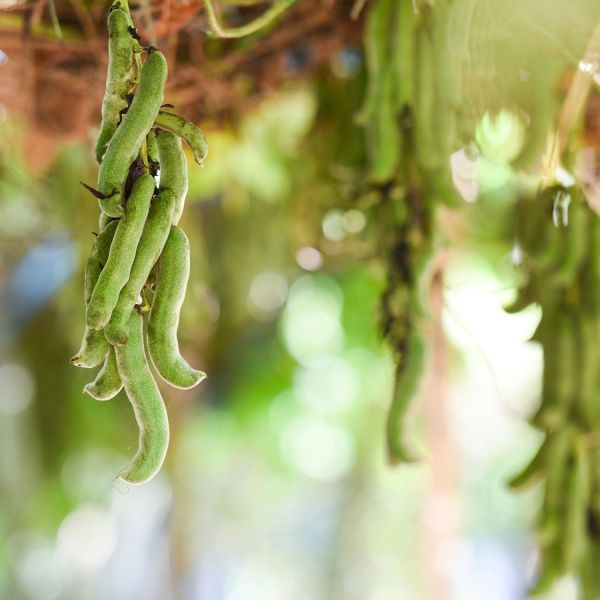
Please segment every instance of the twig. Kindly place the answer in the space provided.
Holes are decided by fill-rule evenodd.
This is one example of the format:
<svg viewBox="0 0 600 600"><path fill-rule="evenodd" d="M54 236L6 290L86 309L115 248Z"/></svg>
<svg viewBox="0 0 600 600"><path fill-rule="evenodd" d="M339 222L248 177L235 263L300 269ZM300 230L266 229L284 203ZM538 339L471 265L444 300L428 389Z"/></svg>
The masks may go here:
<svg viewBox="0 0 600 600"><path fill-rule="evenodd" d="M366 0L355 0L355 2L352 8L350 13L351 19L355 20L358 19L366 3Z"/></svg>
<svg viewBox="0 0 600 600"><path fill-rule="evenodd" d="M56 10L55 3L54 5L54 0L48 0L48 6L52 23L56 37L60 40L61 44L65 45L64 44L64 40L60 24Z"/></svg>
<svg viewBox="0 0 600 600"><path fill-rule="evenodd" d="M272 5L266 12L252 21L242 26L235 28L223 28L219 22L213 5L211 0L204 0L204 4L210 25L216 35L222 38L238 38L253 34L266 26L289 8L297 0L280 0Z"/></svg>
<svg viewBox="0 0 600 600"><path fill-rule="evenodd" d="M584 108L586 99L589 95L594 75L599 70L600 54L600 23L598 23L591 36L582 59L579 64L568 91L560 112L558 126L555 133L550 141L547 149L543 167L543 174L548 181L552 181L560 161L561 156L566 147L568 139L580 117Z"/></svg>

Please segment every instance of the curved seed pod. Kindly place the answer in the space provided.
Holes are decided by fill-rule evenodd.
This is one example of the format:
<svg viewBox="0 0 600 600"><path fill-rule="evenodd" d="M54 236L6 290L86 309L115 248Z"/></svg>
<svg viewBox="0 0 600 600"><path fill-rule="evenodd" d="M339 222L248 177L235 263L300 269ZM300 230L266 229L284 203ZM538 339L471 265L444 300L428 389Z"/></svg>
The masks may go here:
<svg viewBox="0 0 600 600"><path fill-rule="evenodd" d="M545 284L564 285L570 285L577 276L587 254L589 246L589 239L588 216L592 216L590 210L580 202L571 202L569 225L562 230L562 251L561 256L548 274Z"/></svg>
<svg viewBox="0 0 600 600"><path fill-rule="evenodd" d="M536 301L536 288L531 279L527 284L521 287L517 290L517 294L514 300L508 305L503 307L503 310L509 314L514 314L522 311Z"/></svg>
<svg viewBox="0 0 600 600"><path fill-rule="evenodd" d="M546 457L548 451L548 447L553 442L550 435L541 445L535 455L525 467L515 476L508 481L508 486L516 490L521 490L526 489L540 482L546 475L545 471Z"/></svg>
<svg viewBox="0 0 600 600"><path fill-rule="evenodd" d="M420 166L425 169L435 169L439 167L439 156L435 138L436 88L436 71L435 58L431 32L424 22L421 23L416 32L417 63L419 67L415 70L416 82L416 102L414 106L414 130L415 148Z"/></svg>
<svg viewBox="0 0 600 600"><path fill-rule="evenodd" d="M108 224L95 239L90 255L86 264L84 284L84 296L86 304L86 312L93 290L108 259L110 247L117 227L117 221ZM109 346L103 332L91 329L86 325L84 336L80 349L71 359L71 363L75 366L87 368L93 368L99 365L105 357Z"/></svg>
<svg viewBox="0 0 600 600"><path fill-rule="evenodd" d="M159 258L170 232L172 215L175 207L175 196L171 190L165 189L154 197L151 203L150 208L136 252L134 261L127 282L121 290L116 304L113 310L109 321L104 330L105 337L113 346L126 345L129 334L129 321L131 313L146 282L154 265Z"/></svg>
<svg viewBox="0 0 600 600"><path fill-rule="evenodd" d="M154 178L146 173L135 181L132 192L128 201L126 213L118 222L108 258L94 289L88 306L87 317L87 325L93 329L101 329L105 327L118 300L120 291L128 281L130 272L135 256L137 246L145 223L154 189Z"/></svg>
<svg viewBox="0 0 600 600"><path fill-rule="evenodd" d="M394 0L382 0L373 4L366 21L364 42L366 63L368 73L366 95L363 105L355 120L361 125L368 125L371 121L379 103L382 68L390 58L387 42L389 38L389 27L392 20L392 15Z"/></svg>
<svg viewBox="0 0 600 600"><path fill-rule="evenodd" d="M561 239L560 246L560 252L554 264L548 266L545 279L546 285L563 286L571 284L578 274L587 255L589 244L588 209L579 202L571 201L569 208L569 222L560 226L559 234Z"/></svg>
<svg viewBox="0 0 600 600"><path fill-rule="evenodd" d="M573 432L572 427L568 426L557 432L553 438L553 442L548 448L546 470L547 480L544 499L544 509L550 511L559 509L564 498L565 480L573 439Z"/></svg>
<svg viewBox="0 0 600 600"><path fill-rule="evenodd" d="M119 393L123 386L118 370L116 360L115 350L111 347L107 355L103 366L94 381L84 386L83 391L93 397L94 399L102 401L111 399Z"/></svg>
<svg viewBox="0 0 600 600"><path fill-rule="evenodd" d="M173 225L160 258L155 294L148 321L148 351L155 368L163 379L175 387L186 389L193 387L207 376L204 372L193 369L180 354L177 333L180 311L184 298L189 275L189 242L184 232Z"/></svg>
<svg viewBox="0 0 600 600"><path fill-rule="evenodd" d="M542 401L538 410L529 420L532 425L545 431L552 431L560 429L572 406L577 390L577 372L575 363L576 337L569 317L564 314L547 315L543 319L536 333L536 338L542 343L544 356L543 380L542 389Z"/></svg>
<svg viewBox="0 0 600 600"><path fill-rule="evenodd" d="M563 338L560 349L560 361L557 372L552 375L558 378L557 389L557 408L559 409L562 419L562 423L567 421L577 399L579 391L579 367L577 359L577 332L576 321L572 315L561 315L560 320L557 320L557 326Z"/></svg>
<svg viewBox="0 0 600 600"><path fill-rule="evenodd" d="M147 57L142 67L139 84L130 107L109 143L100 167L98 183L99 191L105 198L99 201L101 209L109 216L117 218L124 213L124 186L130 166L137 156L143 140L152 127L163 99L163 91L167 76L167 64L163 54L156 50Z"/></svg>
<svg viewBox="0 0 600 600"><path fill-rule="evenodd" d="M457 61L448 58L450 45L448 34L449 8L448 3L442 2L437 4L430 18L433 20L432 33L433 57L434 65L444 65L444 68L434 68L434 111L433 118L434 128L433 135L435 142L435 151L438 161L436 168L429 174L429 180L440 201L452 208L456 208L464 203L455 186L453 181L450 163L452 153L456 150L456 106L461 107L460 86L457 71Z"/></svg>
<svg viewBox="0 0 600 600"><path fill-rule="evenodd" d="M582 310L577 316L579 331L578 349L579 381L580 392L578 406L578 412L593 429L600 427L600 407L598 401L599 378L598 365L600 365L600 349L598 343L600 336L600 330L597 319Z"/></svg>
<svg viewBox="0 0 600 600"><path fill-rule="evenodd" d="M382 75L383 79L380 85L380 97L371 122L368 127L367 136L370 159L369 179L377 183L384 183L391 180L396 176L401 157L402 140L397 121L397 116L394 101L394 73L390 64L386 64Z"/></svg>
<svg viewBox="0 0 600 600"><path fill-rule="evenodd" d="M126 392L134 411L139 430L139 440L138 449L131 463L117 475L119 479L132 484L140 484L152 479L161 468L167 451L169 439L169 430L168 417L162 397L150 371L143 346L143 319L135 310L131 316L130 328L131 334L127 345L115 349L118 370Z"/></svg>
<svg viewBox="0 0 600 600"><path fill-rule="evenodd" d="M174 133L186 141L193 152L195 160L201 166L208 153L209 148L205 137L201 130L194 124L179 116L171 113L160 111L155 120L155 126L161 129Z"/></svg>
<svg viewBox="0 0 600 600"><path fill-rule="evenodd" d="M543 553L542 562L537 581L529 591L529 596L535 596L544 594L550 590L557 578L563 574L561 567L561 556L560 547L557 543L551 546L543 549Z"/></svg>
<svg viewBox="0 0 600 600"><path fill-rule="evenodd" d="M393 398L387 417L386 432L388 459L391 464L396 464L400 462L414 462L415 459L405 447L403 439L403 422L408 406L419 390L424 370L426 353L426 346L422 338L414 328L410 332L406 351L401 358L396 371Z"/></svg>
<svg viewBox="0 0 600 600"><path fill-rule="evenodd" d="M600 545L596 537L591 537L588 542L589 546L589 550L583 558L580 577L581 594L580 595L581 600L597 600L598 596L598 590L600 590L600 574L598 557L600 557Z"/></svg>
<svg viewBox="0 0 600 600"><path fill-rule="evenodd" d="M590 450L592 486L592 493L590 502L590 506L592 511L596 527L600 524L600 447L594 445ZM598 541L600 544L600 539Z"/></svg>
<svg viewBox="0 0 600 600"><path fill-rule="evenodd" d="M546 214L540 205L541 203L538 198L523 197L518 200L515 213L516 219L516 235L519 246L527 258L535 257L540 250L544 239L544 235L549 224L549 219L546 218Z"/></svg>
<svg viewBox="0 0 600 600"><path fill-rule="evenodd" d="M395 104L398 109L402 109L405 106L411 106L414 99L414 76L412 71L414 64L414 38L415 16L412 0L400 0L396 15L396 24L395 26L397 33L394 37L396 46L393 58L394 71L396 86L396 93Z"/></svg>
<svg viewBox="0 0 600 600"><path fill-rule="evenodd" d="M100 214L98 224L101 231L106 227L107 227L109 223L114 222L116 226L116 220L111 217L107 216L106 214L101 211Z"/></svg>
<svg viewBox="0 0 600 600"><path fill-rule="evenodd" d="M129 29L130 24L126 13L121 7L112 7L109 12L107 20L109 37L109 60L105 94L102 106L102 122L95 150L97 162L100 163L110 140L117 129L121 112L127 108L127 96L133 85L133 47Z"/></svg>
<svg viewBox="0 0 600 600"><path fill-rule="evenodd" d="M395 53L390 46L389 39L394 39L391 30L395 22L396 4L395 0L381 0L373 5L367 20L365 39L365 46L367 57L367 68L369 72L367 92L363 108L358 118L359 122L365 126L366 139L369 158L369 179L377 183L383 183L395 177L399 163L402 144L397 118L398 107L397 102L397 83L394 60Z"/></svg>
<svg viewBox="0 0 600 600"><path fill-rule="evenodd" d="M175 199L175 203L171 220L172 225L177 225L179 221L184 208L185 200L188 188L188 172L187 163L180 139L173 133L162 131L157 135L157 143L160 160L161 169L160 178L160 186L161 190L169 189L173 192Z"/></svg>
<svg viewBox="0 0 600 600"><path fill-rule="evenodd" d="M576 437L573 451L574 465L569 470L568 475L567 500L565 526L564 551L565 571L577 574L583 559L588 550L587 525L587 512L591 497L590 468L588 452L580 436Z"/></svg>

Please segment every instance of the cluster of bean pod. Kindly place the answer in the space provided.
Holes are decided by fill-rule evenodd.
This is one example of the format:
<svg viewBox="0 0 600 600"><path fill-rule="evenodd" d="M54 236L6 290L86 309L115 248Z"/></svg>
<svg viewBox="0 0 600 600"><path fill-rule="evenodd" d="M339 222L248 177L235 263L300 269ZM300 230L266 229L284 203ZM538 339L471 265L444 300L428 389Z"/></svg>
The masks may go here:
<svg viewBox="0 0 600 600"><path fill-rule="evenodd" d="M381 184L396 180L403 184L409 179L419 178L419 186L431 201L455 207L460 200L452 182L449 160L456 148L457 112L461 106L458 67L448 60L448 16L450 5L449 0L439 0L434 6L424 1L415 12L415 0L375 0L367 19L364 42L368 75L366 99L356 120L365 127L369 165L368 177L373 183Z"/></svg>
<svg viewBox="0 0 600 600"><path fill-rule="evenodd" d="M600 388L600 354L598 342L600 331L600 219L588 205L582 192L554 185L533 198L523 198L518 203L517 240L526 279L508 312L517 312L532 303L540 304L542 317L533 338L543 349L543 374L541 404L529 420L532 425L545 433L545 439L533 459L510 483L513 488L520 489L544 482L544 496L537 526L537 535L541 553L541 567L533 593L543 593L561 576L571 574L577 578L581 592L579 598L600 599L600 425L600 404L597 399Z"/></svg>
<svg viewBox="0 0 600 600"><path fill-rule="evenodd" d="M191 367L180 354L177 336L180 310L184 299L190 268L189 244L185 233L177 226L183 210L188 185L186 159L182 148L181 137L192 147L197 162L201 164L208 150L204 136L197 127L174 114L161 110L168 65L162 53L154 48L144 48L140 45L126 5L116 2L108 12L109 58L106 88L102 109L102 123L96 146L96 157L100 166L97 189L85 185L98 198L101 211L99 227L85 270L86 325L81 348L71 360L72 365L87 368L102 366L95 380L84 387L84 391L97 400L110 400L123 388L132 404L139 429L139 448L130 464L117 475L121 479L134 485L150 480L161 468L168 447L169 429L166 409L146 356L147 352L156 371L166 382L178 388L191 389L205 377L204 373ZM147 321L144 337L144 314Z"/></svg>
<svg viewBox="0 0 600 600"><path fill-rule="evenodd" d="M418 391L425 372L427 348L424 326L428 310L427 290L431 284L433 272L431 268L440 241L434 224L439 206L456 206L458 197L452 183L449 158L454 149L456 122L455 109L461 102L456 97L455 69L451 61L446 60L448 0L441 0L433 6L423 2L415 12L413 0L375 0L371 6L366 25L364 42L368 75L366 98L357 119L365 129L368 160L368 179L379 194L382 217L382 253L388 256L387 285L381 300L382 330L392 350L396 366L394 389L387 421L387 450L390 463L407 462L414 459L404 440L405 414Z"/></svg>

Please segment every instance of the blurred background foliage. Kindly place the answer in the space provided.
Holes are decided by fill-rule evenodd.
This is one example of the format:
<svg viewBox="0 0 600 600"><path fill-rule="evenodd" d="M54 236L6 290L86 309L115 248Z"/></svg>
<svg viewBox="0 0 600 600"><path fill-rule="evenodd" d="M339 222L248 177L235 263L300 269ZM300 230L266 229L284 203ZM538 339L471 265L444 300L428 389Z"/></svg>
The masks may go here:
<svg viewBox="0 0 600 600"><path fill-rule="evenodd" d="M143 2L132 10L143 36L171 52L171 100L202 127L211 146L205 169L190 164L190 186L183 223L192 247L192 272L179 331L184 355L210 376L197 390L162 389L171 419L172 443L163 472L147 486L124 488L112 480L138 444L135 420L124 394L107 403L94 402L80 391L91 375L68 364L83 329L82 271L96 225L97 208L78 183L95 179L92 144L98 123L104 64L103 3L55 3L64 41L56 40L47 3L5 4L0 29L0 599L278 600L282 598L397 600L457 598L503 600L522 598L535 578L538 553L531 530L542 495L537 487L515 496L505 482L524 465L544 437L523 421L540 401L542 355L538 344L527 344L541 317L537 304L514 316L502 311L525 278L515 259L516 205L521 198L535 194L543 177L542 157L566 93L600 14L597 2L454 0L447 16L444 59L461 84L456 136L448 161L462 204L439 215L445 260L443 323L449 347L443 402L428 392L411 408L409 436L424 460L392 470L385 463L384 423L393 388L394 364L379 330L379 301L386 284L389 224L381 202L388 190L368 179L369 142L358 117L365 100L367 76L362 40L365 16L375 3L326 0L319 7L301 0L276 24L250 38L229 42L210 37L201 3ZM595 152L596 87L594 83L577 146ZM242 22L264 9L264 2L221 2L230 22ZM546 597L564 600L578 597L575 580L564 577ZM434 3L415 2L417 10L435 9Z"/></svg>

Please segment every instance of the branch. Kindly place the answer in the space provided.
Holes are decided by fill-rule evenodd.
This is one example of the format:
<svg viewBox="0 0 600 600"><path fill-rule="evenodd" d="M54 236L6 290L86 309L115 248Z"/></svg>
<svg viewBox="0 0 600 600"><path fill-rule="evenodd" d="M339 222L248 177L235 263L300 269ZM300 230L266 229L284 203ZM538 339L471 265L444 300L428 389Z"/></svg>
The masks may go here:
<svg viewBox="0 0 600 600"><path fill-rule="evenodd" d="M297 0L280 0L276 2L264 13L253 21L239 27L233 28L223 28L219 22L213 5L211 0L204 0L204 4L210 25L216 35L221 38L238 38L253 34L266 26L289 8Z"/></svg>

